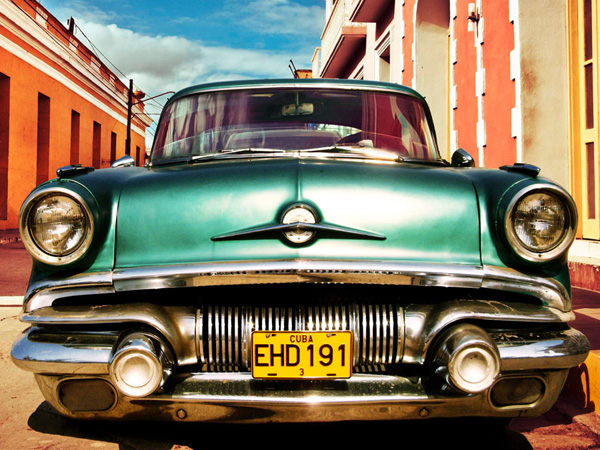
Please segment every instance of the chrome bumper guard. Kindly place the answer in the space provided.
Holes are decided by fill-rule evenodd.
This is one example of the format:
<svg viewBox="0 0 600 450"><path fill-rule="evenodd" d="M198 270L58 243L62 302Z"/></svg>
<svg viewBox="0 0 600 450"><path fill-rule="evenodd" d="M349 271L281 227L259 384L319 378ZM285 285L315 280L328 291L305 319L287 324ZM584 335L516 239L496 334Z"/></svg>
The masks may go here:
<svg viewBox="0 0 600 450"><path fill-rule="evenodd" d="M55 282L48 280L32 285L27 293L21 320L32 325L14 343L11 355L17 367L34 372L45 398L64 415L82 418L117 418L226 421L321 421L440 417L463 415L505 417L541 414L550 408L560 393L569 369L583 363L589 351L589 344L584 335L563 325L574 318L568 292L556 280L527 276L506 268L379 262L290 260L124 269L98 274L85 274ZM392 363L415 367L423 366L430 349L445 329L460 323L488 324L499 363L499 374L485 390L469 394L439 388L440 379L430 370L409 378L400 375L356 373L348 380L283 382L254 380L243 365L237 372L223 373L207 372L203 366L210 363L200 344L205 337L199 308L145 303L96 306L68 305L68 297L144 290L236 284L259 284L264 283L330 283L457 287L476 290L482 288L530 295L541 300L541 304L479 300L442 300L433 304L423 304L404 299L400 309L388 308L383 317L399 332L393 336L401 336ZM153 394L138 398L127 397L115 387L110 372L111 359L119 345L124 325L153 329L173 353L173 372ZM509 399L511 378L539 385L539 397L527 404L497 406L491 399L499 390ZM77 392L86 393L86 383L101 383L103 395L103 410L78 409ZM228 341L217 333L210 336L216 348ZM219 317L218 323L226 323L231 315L213 310L213 317ZM518 332L509 323L532 325ZM69 394L71 408L65 407L61 395ZM60 330L64 326L77 326L67 333ZM54 299L61 299L64 306L54 306ZM495 329L512 329L503 334Z"/></svg>

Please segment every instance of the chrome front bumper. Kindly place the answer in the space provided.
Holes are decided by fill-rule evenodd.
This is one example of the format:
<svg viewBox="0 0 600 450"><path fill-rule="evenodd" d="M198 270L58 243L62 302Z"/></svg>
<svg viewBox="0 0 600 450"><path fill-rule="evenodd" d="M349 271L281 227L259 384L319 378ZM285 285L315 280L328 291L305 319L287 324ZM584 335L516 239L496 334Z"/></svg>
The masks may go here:
<svg viewBox="0 0 600 450"><path fill-rule="evenodd" d="M468 416L512 417L545 413L557 399L570 368L582 363L590 350L587 338L565 324L574 318L568 292L556 280L529 276L505 268L380 262L291 260L125 269L103 274L84 274L57 281L43 281L29 287L21 320L32 325L14 343L11 356L18 367L34 373L45 397L60 413L77 418L117 418L230 421L326 421ZM202 323L228 323L232 317L227 306L200 310L198 306L171 306L152 303L129 303L92 306L76 305L77 297L93 296L94 302L102 303L103 296L153 290L172 292L184 287L299 283L337 285L384 285L458 288L476 293L478 289L518 294L510 301L438 298L428 303L403 297L383 320L367 319L370 324L386 323L388 330L397 329L395 347L402 350L393 359L396 369L386 374L358 372L348 380L310 381L254 381L243 363L231 373L213 373L202 347L207 333L216 347L228 345L227 333L208 333ZM485 324L497 355L500 373L489 388L471 394L450 389L431 366L431 355L447 329L462 324ZM118 390L110 373L111 362L125 334L132 329L154 330L172 354L165 383L150 395L132 399ZM538 386L540 394L533 401L497 404L498 393L514 380ZM103 392L102 408L93 408L94 394L88 399L88 383ZM241 342L246 342L257 322L247 324ZM214 330L228 329L225 325L215 325ZM378 327L369 325L379 337ZM225 312L215 320L218 309Z"/></svg>
<svg viewBox="0 0 600 450"><path fill-rule="evenodd" d="M33 372L46 399L60 412L66 416L85 419L143 419L188 421L272 422L407 419L465 416L514 417L542 414L551 408L560 393L569 369L583 362L589 350L587 339L578 331L570 329L535 336L529 333L509 336L494 335L501 358L501 374L492 387L478 394L462 394L443 388L437 376L410 376L379 374L356 374L347 380L307 381L262 381L253 379L249 373L213 373L193 372L173 374L158 392L143 398L131 398L122 394L113 386L109 372L109 362L118 340L118 334L68 336L52 335L33 327L25 331L15 343L12 353L13 360L20 368ZM78 411L66 400L63 387L74 381L103 382L110 398L104 401L100 411L89 405ZM493 400L495 386L502 380L533 380L541 386L539 397L527 404L496 405ZM81 399L76 401L94 405L96 394L85 388L78 396L92 395L91 400Z"/></svg>

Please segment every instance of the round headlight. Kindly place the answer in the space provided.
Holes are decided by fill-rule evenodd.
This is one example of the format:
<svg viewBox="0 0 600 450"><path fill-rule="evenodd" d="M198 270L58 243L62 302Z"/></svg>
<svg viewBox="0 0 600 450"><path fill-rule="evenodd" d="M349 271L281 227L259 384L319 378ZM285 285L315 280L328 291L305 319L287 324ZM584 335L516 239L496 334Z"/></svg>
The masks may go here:
<svg viewBox="0 0 600 450"><path fill-rule="evenodd" d="M28 251L39 260L51 264L65 264L76 259L85 253L91 241L92 233L92 225L91 216L83 201L74 194L61 191L49 191L35 196L27 202L22 213L20 226L23 241Z"/></svg>
<svg viewBox="0 0 600 450"><path fill-rule="evenodd" d="M506 221L506 227L508 239L511 245L520 256L531 261L546 261L555 258L565 253L573 241L576 229L576 210L569 196L556 189L544 188L524 192L516 196L508 210Z"/></svg>

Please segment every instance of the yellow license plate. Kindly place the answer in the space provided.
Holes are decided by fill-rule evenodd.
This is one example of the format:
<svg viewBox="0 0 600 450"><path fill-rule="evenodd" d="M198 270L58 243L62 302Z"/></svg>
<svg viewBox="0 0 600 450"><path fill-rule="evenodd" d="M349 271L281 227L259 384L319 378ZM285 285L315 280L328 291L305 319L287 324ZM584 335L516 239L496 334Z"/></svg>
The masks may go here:
<svg viewBox="0 0 600 450"><path fill-rule="evenodd" d="M254 331L252 335L252 377L262 379L319 379L350 378L352 370L352 359L353 343L352 332L348 331L289 332L284 331Z"/></svg>

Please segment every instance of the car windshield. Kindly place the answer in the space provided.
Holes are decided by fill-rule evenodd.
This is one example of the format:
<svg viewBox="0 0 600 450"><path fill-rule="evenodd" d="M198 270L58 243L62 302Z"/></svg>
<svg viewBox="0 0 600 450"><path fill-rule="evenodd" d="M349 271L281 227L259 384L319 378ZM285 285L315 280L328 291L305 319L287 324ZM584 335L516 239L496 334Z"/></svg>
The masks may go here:
<svg viewBox="0 0 600 450"><path fill-rule="evenodd" d="M167 106L159 124L151 158L152 163L246 149L256 151L261 149L291 151L335 149L353 147L370 148L384 150L398 156L423 160L435 160L439 158L422 103L417 99L407 95L391 93L353 90L309 88L271 88L212 92L185 96Z"/></svg>

